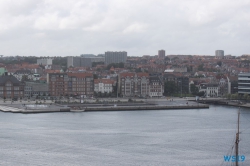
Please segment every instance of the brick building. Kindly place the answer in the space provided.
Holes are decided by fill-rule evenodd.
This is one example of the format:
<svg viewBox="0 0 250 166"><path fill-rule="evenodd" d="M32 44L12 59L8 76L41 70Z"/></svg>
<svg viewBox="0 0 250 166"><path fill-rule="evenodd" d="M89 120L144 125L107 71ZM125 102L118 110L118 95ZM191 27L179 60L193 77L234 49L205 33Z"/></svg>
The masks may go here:
<svg viewBox="0 0 250 166"><path fill-rule="evenodd" d="M0 75L0 97L5 98L22 98L24 94L24 84L16 79L13 75L9 75L8 73L4 73L1 77Z"/></svg>

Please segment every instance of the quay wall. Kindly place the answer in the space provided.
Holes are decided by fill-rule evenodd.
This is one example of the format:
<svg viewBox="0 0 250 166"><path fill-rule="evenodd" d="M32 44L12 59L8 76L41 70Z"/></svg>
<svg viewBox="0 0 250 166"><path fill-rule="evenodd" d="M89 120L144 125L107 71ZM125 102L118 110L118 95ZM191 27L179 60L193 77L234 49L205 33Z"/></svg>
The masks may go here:
<svg viewBox="0 0 250 166"><path fill-rule="evenodd" d="M152 106L119 106L99 107L85 107L85 112L96 111L124 111L141 110L160 110L177 109L202 109L209 108L209 105L203 104L199 104L195 105L177 105L159 106L160 105Z"/></svg>

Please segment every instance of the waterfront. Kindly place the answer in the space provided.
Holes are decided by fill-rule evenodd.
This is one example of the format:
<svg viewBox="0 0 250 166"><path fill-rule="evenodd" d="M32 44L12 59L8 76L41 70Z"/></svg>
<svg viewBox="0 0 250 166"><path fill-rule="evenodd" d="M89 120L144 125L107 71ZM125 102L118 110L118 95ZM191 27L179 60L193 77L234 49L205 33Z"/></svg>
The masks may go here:
<svg viewBox="0 0 250 166"><path fill-rule="evenodd" d="M236 131L237 111L236 107L210 106L210 109L174 110L140 111L106 112L61 113L35 114L16 114L0 112L0 165L179 165L183 166L198 165L220 165L223 161L223 156L227 155L233 143ZM242 164L250 166L250 113L249 109L242 109L241 122L241 127L242 131L240 145L240 153L246 156L246 161Z"/></svg>

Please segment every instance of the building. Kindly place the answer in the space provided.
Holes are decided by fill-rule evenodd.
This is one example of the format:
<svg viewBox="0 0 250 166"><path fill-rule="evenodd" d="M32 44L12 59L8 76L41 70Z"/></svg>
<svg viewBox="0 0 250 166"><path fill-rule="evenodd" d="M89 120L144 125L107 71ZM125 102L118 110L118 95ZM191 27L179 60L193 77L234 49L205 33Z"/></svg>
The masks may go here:
<svg viewBox="0 0 250 166"><path fill-rule="evenodd" d="M87 58L91 58L97 56L93 54L81 54L80 57Z"/></svg>
<svg viewBox="0 0 250 166"><path fill-rule="evenodd" d="M207 97L218 97L219 93L219 88L217 84L201 84L199 87L199 92L204 92L204 96Z"/></svg>
<svg viewBox="0 0 250 166"><path fill-rule="evenodd" d="M37 59L37 64L40 65L52 65L52 59L50 58L43 58L41 59Z"/></svg>
<svg viewBox="0 0 250 166"><path fill-rule="evenodd" d="M50 96L58 96L56 97L65 96L78 96L82 95L90 97L93 96L94 92L94 88L93 75L92 73L50 73L48 74L49 90Z"/></svg>
<svg viewBox="0 0 250 166"><path fill-rule="evenodd" d="M92 63L91 58L81 58L80 61L80 66L78 67L92 67Z"/></svg>
<svg viewBox="0 0 250 166"><path fill-rule="evenodd" d="M67 57L67 65L68 69L70 67L80 67L81 65L81 57L77 57L69 56L71 57Z"/></svg>
<svg viewBox="0 0 250 166"><path fill-rule="evenodd" d="M171 81L175 83L175 84L178 88L178 93L183 94L184 94L184 95L189 93L189 77L185 76L180 73L169 73L171 72L167 73L165 72L162 77L163 81L166 82L171 82Z"/></svg>
<svg viewBox="0 0 250 166"><path fill-rule="evenodd" d="M149 80L149 74L147 73L120 73L118 77L118 89L120 96L127 97L135 97L142 96L144 97L149 96L149 87L150 89Z"/></svg>
<svg viewBox="0 0 250 166"><path fill-rule="evenodd" d="M49 93L49 87L47 83L31 82L25 82L24 93L24 97L29 98L35 97L36 98L38 96L43 97L51 95Z"/></svg>
<svg viewBox="0 0 250 166"><path fill-rule="evenodd" d="M238 76L238 94L242 95L247 94L249 95L250 93L250 73L239 73Z"/></svg>
<svg viewBox="0 0 250 166"><path fill-rule="evenodd" d="M215 57L218 59L224 59L224 50L216 50L215 53Z"/></svg>
<svg viewBox="0 0 250 166"><path fill-rule="evenodd" d="M95 62L104 62L105 60L105 58L103 57L98 57L94 56L96 57L68 57L67 60L67 65L68 69L70 67L92 67L92 63Z"/></svg>
<svg viewBox="0 0 250 166"><path fill-rule="evenodd" d="M4 68L0 68L0 76L4 74L4 73L8 71Z"/></svg>
<svg viewBox="0 0 250 166"><path fill-rule="evenodd" d="M24 94L24 84L18 80L13 75L9 75L7 72L0 76L0 97L5 98L22 98Z"/></svg>
<svg viewBox="0 0 250 166"><path fill-rule="evenodd" d="M149 96L152 97L162 97L164 92L164 88L163 83L158 76L151 76L149 79L150 84L148 85L150 85L149 88Z"/></svg>
<svg viewBox="0 0 250 166"><path fill-rule="evenodd" d="M68 95L73 96L78 96L93 97L94 93L94 83L93 74L91 73L68 73Z"/></svg>
<svg viewBox="0 0 250 166"><path fill-rule="evenodd" d="M70 93L68 89L69 78L67 74L65 73L50 73L48 74L48 78L47 80L49 84L49 90L50 96L57 96L55 97L65 96L69 94Z"/></svg>
<svg viewBox="0 0 250 166"><path fill-rule="evenodd" d="M123 51L121 52L117 52L107 51L109 52L105 52L105 64L107 65L113 63L126 63L127 59L127 52Z"/></svg>
<svg viewBox="0 0 250 166"><path fill-rule="evenodd" d="M164 59L165 57L165 50L159 50L158 52L158 56L159 58Z"/></svg>
<svg viewBox="0 0 250 166"><path fill-rule="evenodd" d="M94 82L94 92L96 93L100 93L98 92L103 93L112 93L113 89L113 88L115 81L110 79L95 79Z"/></svg>
<svg viewBox="0 0 250 166"><path fill-rule="evenodd" d="M29 80L32 80L33 79L33 75L30 70L26 70L20 69L22 70L18 70L14 73L13 74L14 78L15 77L20 81L27 80L25 81Z"/></svg>

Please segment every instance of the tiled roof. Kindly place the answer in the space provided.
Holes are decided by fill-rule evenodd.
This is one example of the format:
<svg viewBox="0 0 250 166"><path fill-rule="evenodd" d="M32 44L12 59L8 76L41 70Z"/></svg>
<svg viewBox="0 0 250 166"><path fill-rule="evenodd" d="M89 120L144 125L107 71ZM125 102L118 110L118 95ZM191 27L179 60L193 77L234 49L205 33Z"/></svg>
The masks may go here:
<svg viewBox="0 0 250 166"><path fill-rule="evenodd" d="M69 77L73 77L82 78L89 77L93 77L93 74L91 73L67 73Z"/></svg>
<svg viewBox="0 0 250 166"><path fill-rule="evenodd" d="M8 81L12 82L12 84L17 85L19 85L21 82L17 80L17 78L12 75L3 75L1 76L0 77L0 85L3 85Z"/></svg>
<svg viewBox="0 0 250 166"><path fill-rule="evenodd" d="M110 79L95 79L94 82L96 84L100 83L109 84L114 84L115 81Z"/></svg>

